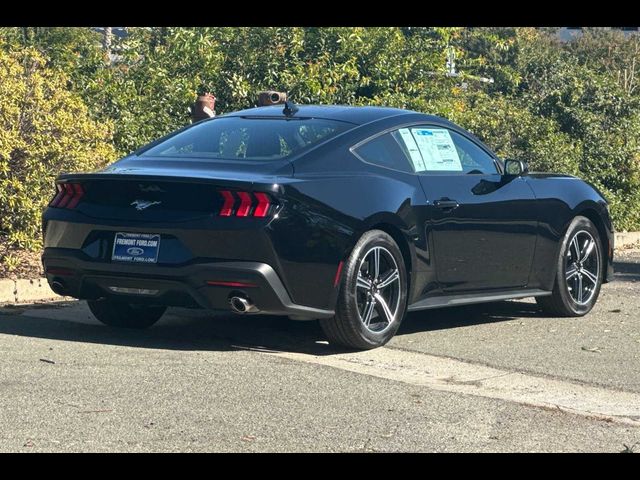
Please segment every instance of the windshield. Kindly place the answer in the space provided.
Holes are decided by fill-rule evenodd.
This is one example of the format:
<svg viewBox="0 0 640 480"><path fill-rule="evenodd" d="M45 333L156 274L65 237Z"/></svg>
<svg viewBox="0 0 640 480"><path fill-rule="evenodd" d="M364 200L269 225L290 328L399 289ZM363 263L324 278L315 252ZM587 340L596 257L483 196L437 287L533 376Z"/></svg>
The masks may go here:
<svg viewBox="0 0 640 480"><path fill-rule="evenodd" d="M350 123L331 120L311 118L266 118L220 117L215 119L197 124L141 153L140 156L155 156L222 159L235 159L265 161L282 159L298 153L353 127Z"/></svg>

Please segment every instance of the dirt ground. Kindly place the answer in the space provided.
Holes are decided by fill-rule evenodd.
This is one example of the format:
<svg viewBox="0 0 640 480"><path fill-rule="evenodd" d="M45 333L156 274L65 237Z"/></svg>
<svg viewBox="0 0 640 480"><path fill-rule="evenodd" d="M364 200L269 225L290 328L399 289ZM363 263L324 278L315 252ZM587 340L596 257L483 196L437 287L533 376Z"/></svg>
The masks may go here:
<svg viewBox="0 0 640 480"><path fill-rule="evenodd" d="M0 237L0 279L4 278L15 279L19 278L24 279L33 279L43 277L43 271L40 258L42 253L41 251L32 252L8 247L6 240Z"/></svg>

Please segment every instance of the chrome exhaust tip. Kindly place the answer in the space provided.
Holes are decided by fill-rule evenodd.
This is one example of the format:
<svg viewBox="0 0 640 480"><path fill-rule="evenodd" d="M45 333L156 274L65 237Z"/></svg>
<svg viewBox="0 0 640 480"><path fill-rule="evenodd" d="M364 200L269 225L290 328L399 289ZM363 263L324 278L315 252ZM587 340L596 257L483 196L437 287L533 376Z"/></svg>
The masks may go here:
<svg viewBox="0 0 640 480"><path fill-rule="evenodd" d="M255 313L259 311L256 306L246 298L237 296L232 296L234 297L230 297L229 302L232 310L236 313L242 314L247 313Z"/></svg>
<svg viewBox="0 0 640 480"><path fill-rule="evenodd" d="M57 294L63 296L65 296L67 292L66 288L62 282L57 280L55 280L51 282L50 286L52 291Z"/></svg>

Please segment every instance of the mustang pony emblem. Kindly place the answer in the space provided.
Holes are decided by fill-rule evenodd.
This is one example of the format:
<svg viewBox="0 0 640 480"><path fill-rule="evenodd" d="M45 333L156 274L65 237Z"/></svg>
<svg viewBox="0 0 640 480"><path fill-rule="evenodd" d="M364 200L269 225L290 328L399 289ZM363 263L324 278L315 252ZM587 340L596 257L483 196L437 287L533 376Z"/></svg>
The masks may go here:
<svg viewBox="0 0 640 480"><path fill-rule="evenodd" d="M136 200L129 205L136 206L136 210L140 211L145 209L151 206L161 204L161 203L162 202L158 201L140 200Z"/></svg>

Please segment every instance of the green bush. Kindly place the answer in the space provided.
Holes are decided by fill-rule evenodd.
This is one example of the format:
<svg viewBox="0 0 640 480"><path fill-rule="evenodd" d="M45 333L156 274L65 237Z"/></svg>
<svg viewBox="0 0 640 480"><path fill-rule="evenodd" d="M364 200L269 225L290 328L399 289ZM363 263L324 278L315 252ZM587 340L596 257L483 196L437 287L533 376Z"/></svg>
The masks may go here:
<svg viewBox="0 0 640 480"><path fill-rule="evenodd" d="M548 32L540 29L520 28L516 29L475 29L467 32L461 40L461 48L468 53L462 65L470 71L495 77L496 81L484 91L466 96L466 109L457 115L455 109L452 116L482 137L502 155L528 160L534 170L570 173L591 182L601 190L609 201L615 227L619 230L640 230L640 92L637 88L635 65L640 65L640 37L599 29L587 30L578 41L564 43Z"/></svg>
<svg viewBox="0 0 640 480"><path fill-rule="evenodd" d="M43 209L54 193L54 177L63 172L90 170L103 166L115 159L115 151L111 143L112 122L108 121L97 122L91 119L87 108L79 94L67 90L68 76L56 69L45 67L45 58L33 49L26 48L14 54L0 49L0 235L11 244L21 248L36 249L41 245L40 218Z"/></svg>
<svg viewBox="0 0 640 480"><path fill-rule="evenodd" d="M110 68L97 69L90 81L85 83L82 92L94 115L100 118L108 117L115 121L114 143L119 153L124 155L144 144L189 122L187 108L194 99L199 88L204 87L214 92L217 98L217 112L222 113L255 106L258 91L272 89L287 91L292 99L300 103L347 104L397 103L398 97L419 100L430 95L437 85L426 73L440 66L442 40L438 34L423 29L407 36L398 28L336 27L332 28L269 27L200 27L196 28L137 28L117 47L122 59Z"/></svg>
<svg viewBox="0 0 640 480"><path fill-rule="evenodd" d="M38 228L38 210L50 193L32 188L36 178L48 183L54 172L92 168L118 155L125 155L144 144L189 122L187 109L201 88L215 92L217 112L222 113L254 106L259 90L272 89L287 91L294 102L311 103L396 106L441 115L471 130L502 156L527 160L533 170L574 174L596 185L608 198L617 230L640 230L640 110L640 36L628 36L600 29L588 30L578 41L559 43L553 29L518 28L338 27L261 27L131 28L123 41L114 39L113 50L120 58L110 65L101 49L100 35L87 28L5 28L0 28L0 51L4 51L0 76L0 120L8 126L0 131L0 179L4 186L0 199L0 234L11 235L12 243L28 245ZM30 119L38 133L45 129L43 120L34 113L22 115L23 104L28 112L43 109L49 122L56 123L56 138L16 128L12 121ZM65 108L53 108L50 102L25 93L33 83L56 92ZM445 76L447 53L455 52L458 76ZM62 143L73 155L62 156ZM494 83L480 81L490 76Z"/></svg>

